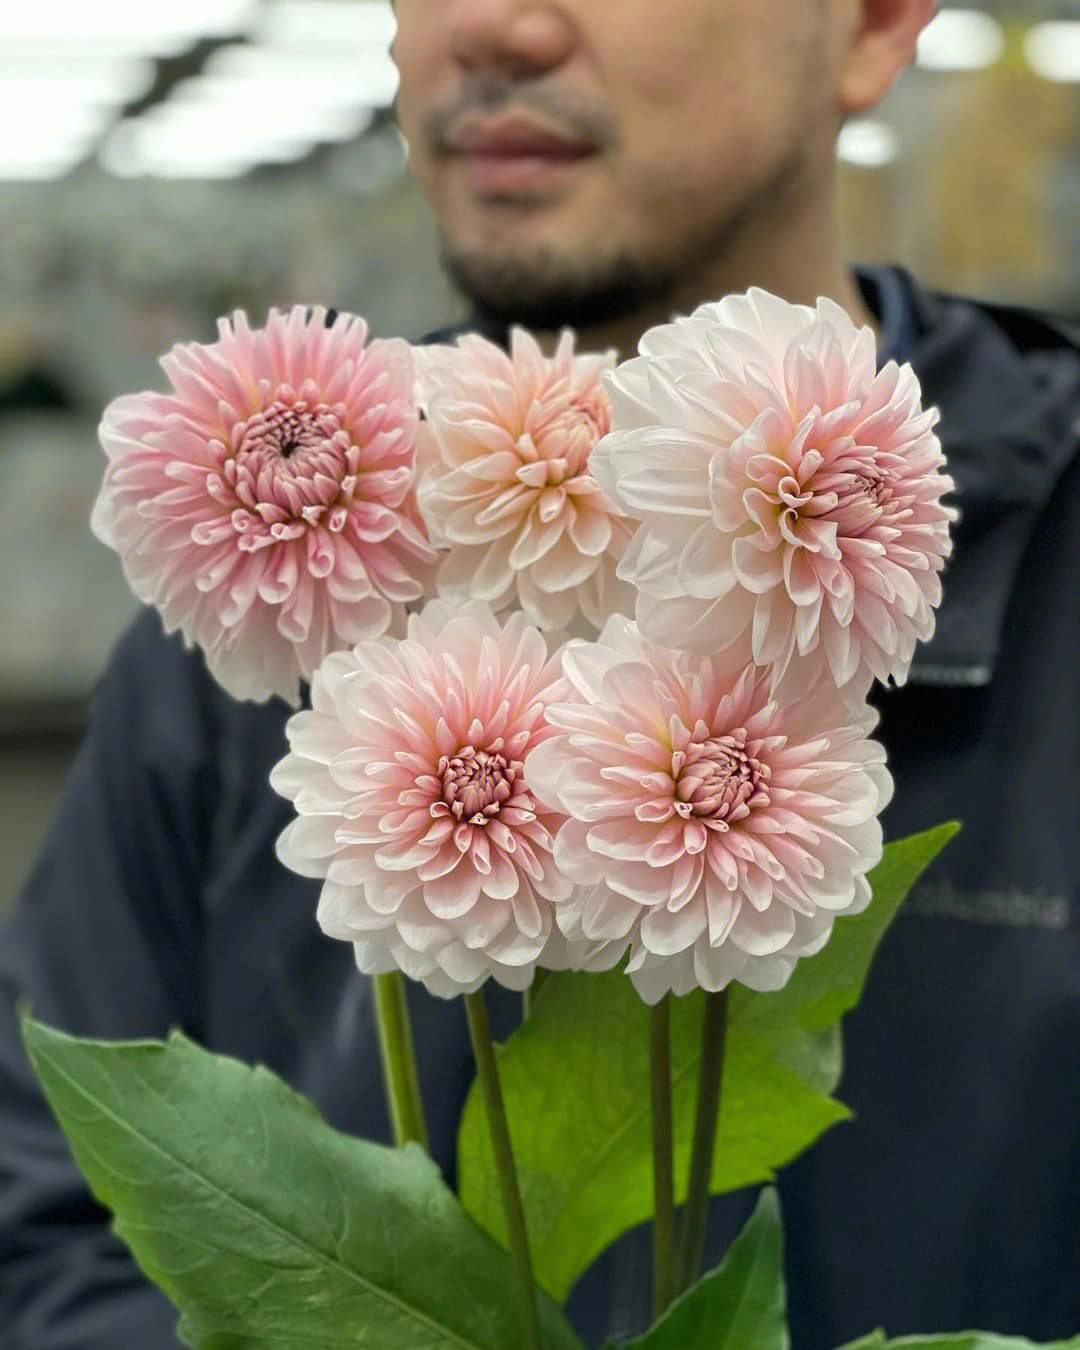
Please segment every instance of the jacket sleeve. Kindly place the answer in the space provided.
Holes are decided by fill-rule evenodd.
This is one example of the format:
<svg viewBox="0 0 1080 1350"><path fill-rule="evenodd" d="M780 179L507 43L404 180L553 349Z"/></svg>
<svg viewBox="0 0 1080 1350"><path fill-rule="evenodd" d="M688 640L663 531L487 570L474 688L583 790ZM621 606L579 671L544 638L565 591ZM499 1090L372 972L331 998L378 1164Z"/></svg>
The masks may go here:
<svg viewBox="0 0 1080 1350"><path fill-rule="evenodd" d="M176 1310L143 1278L126 1250L109 1229L109 1215L91 1199L24 1057L17 1025L16 1004L25 1005L38 1019L76 1034L107 1038L161 1036L176 1024L199 1036L200 885L214 795L212 693L200 662L163 637L156 616L143 614L123 640L95 696L91 722L45 848L0 937L0 1319L6 1350L174 1349Z"/></svg>

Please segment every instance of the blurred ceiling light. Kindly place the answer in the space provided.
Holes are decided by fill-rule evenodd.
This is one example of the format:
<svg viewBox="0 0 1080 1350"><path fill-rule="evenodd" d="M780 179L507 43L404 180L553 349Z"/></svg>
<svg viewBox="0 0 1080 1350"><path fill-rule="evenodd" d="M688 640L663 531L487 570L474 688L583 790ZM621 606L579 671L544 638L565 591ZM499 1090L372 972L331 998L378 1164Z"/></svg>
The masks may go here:
<svg viewBox="0 0 1080 1350"><path fill-rule="evenodd" d="M1059 82L1080 82L1080 21L1061 20L1038 23L1029 28L1024 37L1023 44L1024 55L1031 69L1044 79Z"/></svg>
<svg viewBox="0 0 1080 1350"><path fill-rule="evenodd" d="M57 58L39 54L36 59L9 55L6 51L0 50L0 99L43 101L59 104L86 103L118 107L142 98L151 88L155 74L155 64L150 58L136 55L99 57L90 49L80 54L68 53Z"/></svg>
<svg viewBox="0 0 1080 1350"><path fill-rule="evenodd" d="M225 35L246 30L258 18L259 0L130 0L113 0L96 4L81 0L35 0L31 3L6 3L0 7L0 43L53 40L64 42L107 43L114 47L165 55L180 51L201 37Z"/></svg>
<svg viewBox="0 0 1080 1350"><path fill-rule="evenodd" d="M350 139L365 129L371 119L371 109L354 101L349 104L329 102L282 99L280 87L249 86L245 83L195 77L177 83L166 102L147 110L144 116L147 123L163 134L166 128L212 143L215 138L245 136L273 139L284 137L305 138L314 141L341 141Z"/></svg>
<svg viewBox="0 0 1080 1350"><path fill-rule="evenodd" d="M260 117L228 117L212 105L167 105L149 110L147 114L123 122L113 130L99 153L100 162L111 173L125 177L147 174L172 177L236 177L258 164L291 163L308 155L321 140L332 139L326 133L343 125L330 126L307 119L305 124L280 118L275 125ZM370 110L349 110L348 129L354 135L372 118Z"/></svg>
<svg viewBox="0 0 1080 1350"><path fill-rule="evenodd" d="M0 49L5 67L17 67L24 64L35 69L43 67L55 68L84 67L113 61L150 58L156 55L168 55L191 44L187 41L152 44L137 35L101 34L90 39L66 36L58 37L39 34L27 36L0 37Z"/></svg>
<svg viewBox="0 0 1080 1350"><path fill-rule="evenodd" d="M354 77L349 80L318 79L302 76L279 80L247 79L237 80L230 77L198 76L184 82L185 88L170 95L176 102L206 104L226 108L250 106L266 110L270 117L287 121L312 117L320 121L329 113L357 108L388 107L393 102L392 94L388 99L386 80L380 88L376 80Z"/></svg>
<svg viewBox="0 0 1080 1350"><path fill-rule="evenodd" d="M14 156L8 157L0 152L0 181L13 182L51 181L63 177L85 157L80 153L72 151L65 155L26 157Z"/></svg>
<svg viewBox="0 0 1080 1350"><path fill-rule="evenodd" d="M192 159L165 159L154 161L129 156L109 140L99 151L98 160L102 167L115 177L132 179L148 177L166 179L232 180L242 177L255 167L255 160L215 159L199 156Z"/></svg>
<svg viewBox="0 0 1080 1350"><path fill-rule="evenodd" d="M920 35L917 46L916 61L921 68L940 72L977 70L993 65L1002 55L1006 46L1002 26L990 16L975 9L941 9Z"/></svg>
<svg viewBox="0 0 1080 1350"><path fill-rule="evenodd" d="M279 98L309 98L327 102L360 103L377 107L390 107L397 93L398 72L388 53L375 46L368 51L341 50L330 53L294 51L257 44L229 44L210 54L203 68L205 76L258 86L271 85Z"/></svg>
<svg viewBox="0 0 1080 1350"><path fill-rule="evenodd" d="M38 154L48 157L54 154L65 155L70 147L82 150L99 137L112 119L112 111L98 104L78 103L59 105L49 100L32 100L22 96L8 96L0 89L0 155L23 154L29 157Z"/></svg>
<svg viewBox="0 0 1080 1350"><path fill-rule="evenodd" d="M870 119L859 119L847 122L841 129L837 144L837 157L845 162L865 168L880 168L893 161L897 156L899 148L898 138L893 130L883 122Z"/></svg>
<svg viewBox="0 0 1080 1350"><path fill-rule="evenodd" d="M396 30L396 24L390 0L266 0L254 28L255 35L266 43L289 48L339 48L344 46L362 50L375 49L388 50Z"/></svg>
<svg viewBox="0 0 1080 1350"><path fill-rule="evenodd" d="M0 99L0 179L44 179L60 177L85 158L99 138L108 120L108 115L102 108L86 105L60 110L43 107L36 110L41 116L28 115L24 106L20 120L12 119L12 110ZM58 115L60 111L65 113L64 119Z"/></svg>
<svg viewBox="0 0 1080 1350"><path fill-rule="evenodd" d="M98 150L98 159L103 168L115 176L129 178L144 176L210 178L239 178L257 163L255 156L238 154L222 144L193 146L155 144L153 138L146 135L147 129L141 119L127 119L114 128Z"/></svg>

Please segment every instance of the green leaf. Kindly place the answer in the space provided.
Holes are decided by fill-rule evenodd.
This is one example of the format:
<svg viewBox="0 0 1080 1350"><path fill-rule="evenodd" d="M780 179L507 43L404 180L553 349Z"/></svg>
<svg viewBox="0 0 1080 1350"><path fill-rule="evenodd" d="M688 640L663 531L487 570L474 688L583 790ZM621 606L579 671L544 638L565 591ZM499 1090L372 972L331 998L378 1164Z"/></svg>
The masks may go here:
<svg viewBox="0 0 1080 1350"><path fill-rule="evenodd" d="M647 1010L623 973L551 974L529 1018L497 1052L538 1283L560 1302L590 1263L623 1232L652 1217L652 1180ZM945 826L891 845L872 877L876 898L862 914L841 917L824 951L799 963L786 989L766 995L735 987L731 998L718 1139L710 1188L716 1194L774 1178L776 1170L806 1149L830 1126L849 1117L848 1109L829 1097L842 1071L838 1018L857 1001L873 952L912 881L956 830ZM672 1063L677 1198L685 1195L700 1056L703 997L697 993L672 1000ZM459 1136L459 1188L463 1205L483 1227L505 1242L505 1229L482 1103L475 1085L466 1104Z"/></svg>
<svg viewBox="0 0 1080 1350"><path fill-rule="evenodd" d="M115 1213L115 1226L143 1269L183 1311L179 1331L186 1344L206 1350L247 1347L365 1347L376 1350L504 1350L518 1343L510 1258L467 1218L431 1160L415 1145L397 1151L332 1131L309 1103L266 1070L207 1053L175 1032L168 1042L101 1043L73 1038L24 1018L23 1035L30 1057L93 1193ZM542 1298L541 1318L545 1350L580 1350L581 1344L555 1305Z"/></svg>
<svg viewBox="0 0 1080 1350"><path fill-rule="evenodd" d="M624 1350L788 1350L790 1343L786 1320L786 1296L783 1267L783 1246L778 1199L772 1188L763 1191L754 1212L720 1265L679 1298L645 1336L628 1343Z"/></svg>
<svg viewBox="0 0 1080 1350"><path fill-rule="evenodd" d="M847 1345L841 1350L1080 1350L1080 1335L1064 1341L1038 1344L1022 1338L999 1336L992 1333L969 1332L946 1335L907 1336L889 1340L883 1331L878 1330Z"/></svg>
<svg viewBox="0 0 1080 1350"><path fill-rule="evenodd" d="M737 985L732 992L732 1015L748 1025L783 1036L793 1022L807 1032L822 1031L836 1025L842 1015L857 1006L877 947L915 881L961 828L957 822L949 822L887 845L882 860L868 876L874 899L862 913L838 918L829 941L819 955L800 961L787 985L780 991L760 995Z"/></svg>
<svg viewBox="0 0 1080 1350"><path fill-rule="evenodd" d="M498 1052L498 1062L538 1283L561 1302L576 1278L618 1235L652 1216L652 1186L647 1009L624 974L556 974L548 978L533 1014ZM724 1071L724 1096L712 1188L724 1191L771 1178L775 1167L797 1154L848 1111L811 1088L780 1060L768 1040L749 1031L730 1037ZM673 1001L671 1011L672 1082L677 1196L684 1197L692 1137L704 999L697 993ZM459 1190L464 1207L503 1242L505 1230L482 1100L474 1088L467 1101L459 1136Z"/></svg>

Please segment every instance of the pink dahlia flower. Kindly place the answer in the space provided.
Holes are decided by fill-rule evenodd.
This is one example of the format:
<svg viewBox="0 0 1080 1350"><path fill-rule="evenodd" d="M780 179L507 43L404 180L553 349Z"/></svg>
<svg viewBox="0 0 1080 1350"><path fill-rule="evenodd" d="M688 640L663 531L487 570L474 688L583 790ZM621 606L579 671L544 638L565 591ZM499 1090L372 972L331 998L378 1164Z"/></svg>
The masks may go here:
<svg viewBox="0 0 1080 1350"><path fill-rule="evenodd" d="M544 713L548 701L565 693L557 658L549 658L544 639L518 612L501 625L480 601L455 610L435 601L409 620L407 639L374 638L328 657L312 680L312 710L296 713L286 726L291 750L270 774L273 788L293 801L299 814L279 838L278 855L293 871L324 879L317 919L327 934L353 943L359 969L372 974L398 968L442 997L475 990L489 975L510 988L525 988L542 953L558 965L568 964L567 944L552 924L554 907L571 896L571 884L554 866L551 840L563 817L537 804L524 768L525 757L550 734Z"/></svg>
<svg viewBox="0 0 1080 1350"><path fill-rule="evenodd" d="M826 678L792 691L792 702L776 702L765 671L751 665L734 675L710 658L658 647L641 637L636 625L616 615L595 644L570 643L562 663L575 698L551 704L547 716L556 731L527 756L526 773L539 800L569 817L556 836L554 855L560 871L580 888L557 912L557 921L571 943L586 940L632 951L627 971L646 1002L697 987L718 991L734 979L757 990L783 986L799 957L815 952L828 940L835 914L860 910L871 898L865 874L882 856L882 834L878 818L893 788L881 747L869 738L874 712Z"/></svg>
<svg viewBox="0 0 1080 1350"><path fill-rule="evenodd" d="M633 527L600 489L589 469L590 452L610 426L610 407L601 376L614 365L614 355L575 355L573 333L565 331L552 358L545 358L531 335L517 328L512 332L510 354L476 334L461 337L456 345L417 350L426 420L422 433L428 440L419 490L420 505L432 537L451 550L439 573L439 592L452 599L483 598L497 610L519 602L534 623L545 629L563 629L582 613L594 633L614 609L632 609L633 589L616 578L616 566Z"/></svg>
<svg viewBox="0 0 1080 1350"><path fill-rule="evenodd" d="M878 371L872 330L857 328L845 312L826 298L811 308L789 304L761 290L750 290L646 333L639 357L619 367L609 379L616 430L593 452L592 468L608 493L643 522L623 558L619 573L639 586L637 618L656 641L712 653L728 649L730 663L773 664L779 677L794 658L827 665L836 683L905 680L916 643L931 636L955 511L941 500L952 487L935 434L936 410L922 411L919 384L910 366L889 362Z"/></svg>
<svg viewBox="0 0 1080 1350"><path fill-rule="evenodd" d="M140 599L159 608L166 628L203 648L211 673L236 698L264 699L276 693L296 703L300 678L308 678L326 653L388 628L407 602L419 598L435 560L416 507L414 459L418 412L413 395L414 374L408 346L399 340L365 343L366 327L361 319L341 314L328 326L326 310L296 307L287 313L271 311L265 328L252 331L243 312L219 321L218 343L179 345L161 361L172 391L118 397L106 410L98 433L109 462L91 522L95 533L120 554L129 584Z"/></svg>

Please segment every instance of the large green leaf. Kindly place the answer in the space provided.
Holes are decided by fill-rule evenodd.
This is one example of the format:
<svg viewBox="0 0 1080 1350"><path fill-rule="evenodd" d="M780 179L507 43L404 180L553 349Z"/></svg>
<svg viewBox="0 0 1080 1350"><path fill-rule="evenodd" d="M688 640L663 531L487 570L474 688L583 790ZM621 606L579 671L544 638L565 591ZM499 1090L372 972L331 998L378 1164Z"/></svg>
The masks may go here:
<svg viewBox="0 0 1080 1350"><path fill-rule="evenodd" d="M878 1330L847 1345L841 1350L1080 1350L1080 1335L1064 1341L1037 1344L1022 1338L999 1336L991 1333L969 1332L946 1335L907 1336L889 1340L883 1331Z"/></svg>
<svg viewBox="0 0 1080 1350"><path fill-rule="evenodd" d="M26 1019L22 1031L31 1060L94 1194L115 1213L115 1226L144 1270L182 1310L180 1333L187 1344L207 1350L237 1350L241 1347L365 1347L372 1350L506 1350L519 1344L509 1257L466 1216L429 1158L413 1145L398 1151L339 1134L325 1123L310 1104L267 1071L205 1052L178 1034L162 1042L101 1043L73 1038ZM580 1343L557 1308L544 1297L541 1312L545 1350L580 1350Z"/></svg>
<svg viewBox="0 0 1080 1350"><path fill-rule="evenodd" d="M881 940L915 881L961 827L952 821L887 845L881 863L868 875L874 900L862 914L838 918L826 947L815 957L800 961L785 988L772 994L758 994L739 986L732 990L733 1016L743 1023L783 1038L793 1023L807 1032L823 1031L836 1025L842 1015L857 1005L874 955Z"/></svg>
<svg viewBox="0 0 1080 1350"><path fill-rule="evenodd" d="M789 1350L790 1340L786 1322L786 1296L783 1267L783 1244L778 1200L774 1189L764 1189L752 1216L730 1248L722 1264L685 1293L644 1336L627 1344L624 1350Z"/></svg>
<svg viewBox="0 0 1080 1350"><path fill-rule="evenodd" d="M552 975L545 984L533 1015L500 1050L499 1065L538 1282L560 1301L590 1262L621 1233L652 1216L652 1182L648 1047L649 1012L623 974ZM729 1037L714 1187L723 1191L770 1178L776 1166L799 1153L847 1110L819 1093L779 1060L768 1040L750 1031ZM683 1194L692 1138L703 1002L699 994L673 1001L671 1012L672 1069L676 1170ZM505 1230L482 1102L474 1090L467 1101L459 1138L459 1187L463 1205L503 1242Z"/></svg>
<svg viewBox="0 0 1080 1350"><path fill-rule="evenodd" d="M531 1016L499 1050L499 1063L538 1280L555 1298L563 1300L578 1275L623 1232L652 1217L652 1180L647 1011L624 974L552 974L546 981ZM766 1180L849 1112L826 1095L837 1085L841 1067L838 1019L858 998L873 952L911 883L956 829L944 826L889 846L873 877L876 898L862 914L842 917L824 951L800 963L785 991L761 995L736 987L731 998L719 1133L710 1189L718 1193ZM672 1063L676 1176L680 1199L685 1191L699 1066L703 999L700 993L672 1000ZM489 1231L505 1241L501 1207L481 1099L475 1086L466 1104L459 1139L459 1187L463 1205Z"/></svg>

